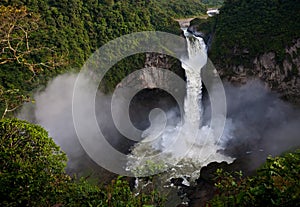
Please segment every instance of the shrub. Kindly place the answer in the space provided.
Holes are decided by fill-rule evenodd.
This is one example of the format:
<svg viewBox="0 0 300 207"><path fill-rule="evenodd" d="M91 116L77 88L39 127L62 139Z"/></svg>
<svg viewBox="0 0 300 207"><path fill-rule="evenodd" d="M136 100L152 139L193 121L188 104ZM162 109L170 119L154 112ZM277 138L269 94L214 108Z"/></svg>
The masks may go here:
<svg viewBox="0 0 300 207"><path fill-rule="evenodd" d="M39 207L48 206L84 207L99 206L103 207L126 206L142 207L148 205L163 206L163 199L154 190L148 194L140 193L136 195L132 192L127 181L120 178L113 181L110 185L103 187L91 184L85 178L73 179L65 173L66 161L66 156L54 142L52 138L48 137L48 133L41 127L27 122L15 119L2 119L0 122L0 169L0 206L10 207L21 206Z"/></svg>
<svg viewBox="0 0 300 207"><path fill-rule="evenodd" d="M0 193L2 206L36 206L40 204L47 203L49 199L53 195L54 189L59 179L61 179L63 173L66 166L66 156L48 135L48 134L44 129L39 126L15 119L6 119L0 121L0 125L1 129L0 134L0 163L1 167L0 172Z"/></svg>
<svg viewBox="0 0 300 207"><path fill-rule="evenodd" d="M221 170L217 170L216 184L215 184L219 191L218 195L214 197L210 203L213 206L300 206L300 150L298 150L293 153L287 153L280 157L274 157L276 158L269 157L266 162L257 172L256 176L248 178L242 178L241 173L236 176L232 173L224 172Z"/></svg>

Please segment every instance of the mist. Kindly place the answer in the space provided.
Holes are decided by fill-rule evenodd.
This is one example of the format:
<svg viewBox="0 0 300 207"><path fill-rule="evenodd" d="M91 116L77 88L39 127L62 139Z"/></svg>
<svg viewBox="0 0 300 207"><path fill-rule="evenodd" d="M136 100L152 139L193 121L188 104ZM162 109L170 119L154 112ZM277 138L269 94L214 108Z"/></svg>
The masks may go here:
<svg viewBox="0 0 300 207"><path fill-rule="evenodd" d="M25 104L18 117L40 125L46 129L54 140L67 155L68 158L67 169L68 174L76 174L89 176L94 173L101 174L101 177L111 176L111 173L98 166L85 152L78 139L73 120L72 107L72 100L75 82L77 78L77 74L65 74L57 77L50 82L44 90L37 92L34 96L35 104ZM89 110L85 104L85 100L93 98L93 94L90 93L89 89L92 83L87 79L80 84L83 84L82 90L76 93L82 101L79 112L87 125L88 125L93 121L92 117L86 116ZM110 139L110 143L115 145L121 137L113 128L108 115L109 110L104 109L101 111L102 121L99 123L106 123L102 125L102 129ZM102 106L109 106L110 100L111 97L98 92L96 101L102 103ZM81 129L85 131L87 137L95 137L98 133L83 125Z"/></svg>
<svg viewBox="0 0 300 207"><path fill-rule="evenodd" d="M249 170L253 170L261 165L269 155L274 156L279 155L284 152L293 150L300 146L300 140L299 136L300 128L300 109L280 99L280 95L271 91L264 83L258 80L249 80L246 84L237 86L230 83L224 83L227 101L227 119L225 133L230 133L227 140L223 140L225 149L224 152L235 158L245 158L249 161L248 166Z"/></svg>
<svg viewBox="0 0 300 207"><path fill-rule="evenodd" d="M269 155L278 155L288 150L292 150L300 145L299 133L300 129L300 111L290 104L285 102L280 99L278 94L270 91L263 83L258 80L252 80L242 86L236 86L226 82L224 86L226 92L227 106L227 119L225 129L221 141L223 148L223 153L235 158L250 158L249 168L256 168L264 162L265 158ZM20 112L19 117L40 125L46 129L54 140L66 153L69 159L68 168L68 173L81 173L87 171L99 171L103 176L103 169L90 159L81 146L78 140L74 126L72 114L72 101L74 86L77 76L76 74L64 74L51 81L45 89L36 93L34 97L35 101L34 105L26 104ZM130 153L130 149L136 142L127 139L119 133L114 124L110 112L110 106L111 96L103 94L99 92L95 100L96 108L96 114L99 126L108 142L119 151L123 153ZM82 127L87 136L97 138L97 132L91 130L87 127L92 118L87 115L86 111L88 110L84 100L94 97L89 91L89 86L92 82L87 80L79 95L82 99L82 104L79 113L87 124ZM174 120L178 121L178 108L173 101L160 100L159 93L153 93L153 98L157 99L161 104L153 105L153 109L170 103L170 107L164 107L169 122L175 127ZM147 110L141 106L138 114L131 119L136 123L142 123L141 128L145 129L149 126L148 117L142 118L141 113L147 116L150 109L148 103ZM204 120L208 123L210 107L209 97L204 96L203 104L204 112ZM134 110L134 106L130 111Z"/></svg>

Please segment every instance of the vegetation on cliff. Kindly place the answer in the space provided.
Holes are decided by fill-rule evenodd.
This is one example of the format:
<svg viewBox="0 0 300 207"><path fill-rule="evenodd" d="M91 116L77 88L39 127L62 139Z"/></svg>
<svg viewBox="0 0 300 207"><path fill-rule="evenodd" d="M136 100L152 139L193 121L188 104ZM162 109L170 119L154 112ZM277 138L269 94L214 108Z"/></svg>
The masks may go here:
<svg viewBox="0 0 300 207"><path fill-rule="evenodd" d="M23 102L32 101L31 96L35 89L44 85L52 78L61 73L79 71L84 62L95 50L107 42L119 36L139 31L158 30L179 34L178 24L158 2L144 0L140 1L110 0L99 1L95 0L82 1L78 0L65 1L39 0L13 0L0 2L0 18L1 22L0 39L0 111L1 115L0 128L0 140L1 144L0 161L1 165L0 170L0 206L7 206L159 206L163 206L163 201L156 191L145 194L141 192L137 195L132 192L128 183L123 179L118 179L105 187L87 182L84 178L74 179L65 173L66 156L42 128L23 121L3 118L13 116L13 112L21 106ZM116 65L107 76L105 80L105 90L109 91L127 74L138 68L143 68L145 60L144 55L140 54L123 60Z"/></svg>
<svg viewBox="0 0 300 207"><path fill-rule="evenodd" d="M46 84L48 80L61 73L78 71L89 56L98 48L114 38L134 32L150 30L159 30L179 34L179 28L173 18L202 15L208 6L221 5L222 0L202 0L206 5L194 0L184 2L176 1L141 0L137 1L115 0L71 0L67 1L39 0L7 0L1 2L0 9L0 113L3 117L8 117L26 101L30 101L33 90ZM15 119L0 119L0 187L0 206L159 206L163 206L163 200L157 192L133 194L127 181L119 179L104 187L89 183L84 179L75 180L65 173L66 156L48 135L46 131L39 126ZM215 38L210 55L214 62L221 66L236 65L251 65L254 57L266 51L274 51L279 62L285 58L284 48L300 35L300 2L289 0L252 0L227 0L219 16L207 20L216 22ZM219 195L211 202L218 207L223 204L251 206L267 204L280 206L294 204L299 204L299 169L299 151L276 158L270 158L258 172L257 177L236 179L232 175L219 173L216 184L220 191ZM146 58L142 53L120 61L106 76L104 83L104 90L109 91L125 76L134 70L143 67ZM205 32L215 28L208 22L199 19L192 22L206 28Z"/></svg>
<svg viewBox="0 0 300 207"><path fill-rule="evenodd" d="M41 127L27 122L14 119L2 119L0 122L0 149L0 161L1 165L0 172L0 206L14 207L35 206L73 206L87 206L105 206L109 207L120 206L163 206L163 200L157 191L153 191L147 194L141 192L138 196L132 192L127 181L121 178L119 178L108 185L104 187L89 183L86 179L82 178L78 180L72 178L66 174L64 170L67 160L66 156L54 142L52 138L48 137L48 133Z"/></svg>
<svg viewBox="0 0 300 207"><path fill-rule="evenodd" d="M264 165L257 170L257 174L252 177L243 178L241 172L229 173L225 172L221 169L217 170L217 175L215 185L218 190L216 195L210 203L213 206L299 206L300 202L300 150L296 150L295 152L291 152L275 158L269 157Z"/></svg>
<svg viewBox="0 0 300 207"><path fill-rule="evenodd" d="M206 5L201 2L202 1L194 0L183 1L173 0L155 0L153 1L157 6L158 4L160 8L168 13L168 15L174 18L184 18L197 16L202 15L206 13Z"/></svg>
<svg viewBox="0 0 300 207"><path fill-rule="evenodd" d="M117 37L134 32L152 30L160 30L179 34L178 23L174 21L166 12L153 2L143 1L97 1L93 0L87 1L74 0L68 1L33 1L13 0L1 2L0 12L2 23L0 36L1 40L0 49L0 64L1 68L0 75L1 84L0 89L1 99L6 99L1 101L0 108L1 114L7 115L17 107L26 99L28 102L32 90L44 84L53 77L64 72L78 71L90 55L98 48L107 42ZM137 68L142 68L144 63L144 55L137 55L134 57L129 57L121 62L107 74L104 85L110 90L120 81L122 77ZM7 94L12 94L12 91L15 97L10 99L16 100L11 105L4 96Z"/></svg>
<svg viewBox="0 0 300 207"><path fill-rule="evenodd" d="M210 55L211 59L221 67L227 67L231 65L242 65L251 67L253 63L253 59L264 52L275 52L277 61L280 62L285 58L285 48L293 43L295 39L300 37L300 4L298 1L288 0L255 0L251 1L243 0L226 0L224 5L220 10L220 15L216 16L217 22L214 39Z"/></svg>
<svg viewBox="0 0 300 207"><path fill-rule="evenodd" d="M208 8L209 7L216 8L216 7L220 7L224 4L224 0L202 0L202 3L206 4Z"/></svg>

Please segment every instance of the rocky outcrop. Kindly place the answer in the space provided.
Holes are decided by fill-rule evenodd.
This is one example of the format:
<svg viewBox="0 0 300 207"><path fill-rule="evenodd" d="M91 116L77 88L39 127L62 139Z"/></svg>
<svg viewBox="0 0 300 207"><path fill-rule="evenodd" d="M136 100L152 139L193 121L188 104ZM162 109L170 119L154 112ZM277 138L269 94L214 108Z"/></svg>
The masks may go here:
<svg viewBox="0 0 300 207"><path fill-rule="evenodd" d="M172 67L172 63L171 65L170 60L167 55L163 54L151 53L147 53L146 56L145 62L145 66L146 68L151 67L161 68L166 69L170 69Z"/></svg>
<svg viewBox="0 0 300 207"><path fill-rule="evenodd" d="M253 164L253 160L261 159L259 154L249 154L236 159L233 163L229 164L225 162L217 163L219 162L214 162L210 163L206 166L201 168L200 173L200 177L196 181L196 185L188 186L183 186L178 179L179 184L177 183L172 183L177 186L181 186L182 194L188 198L190 207L206 207L209 203L209 202L214 196L219 194L219 190L215 187L216 179L216 173L217 169L221 169L225 172L230 172L233 176L236 175L234 172L242 171L244 177L253 176L256 172L256 168L257 168L265 161L263 161L252 168L249 168L249 163Z"/></svg>
<svg viewBox="0 0 300 207"><path fill-rule="evenodd" d="M196 18L187 18L185 19L175 19L175 22L176 20L179 24L180 28L186 28L190 26L190 22L194 19Z"/></svg>
<svg viewBox="0 0 300 207"><path fill-rule="evenodd" d="M117 87L121 87L125 86L130 87L138 87L151 89L156 88L169 88L178 85L178 80L174 77L170 78L170 70L176 74L184 80L185 75L184 71L181 67L180 61L168 56L164 54L154 53L146 53L145 63L144 70L140 70L132 73L125 78L121 83L119 83ZM182 90L186 87L184 87L180 90Z"/></svg>
<svg viewBox="0 0 300 207"><path fill-rule="evenodd" d="M213 39L216 22L217 18L213 19L212 18L204 19L196 18L191 21L187 31L196 36L199 37L203 38L207 46L208 50L210 50L211 43Z"/></svg>
<svg viewBox="0 0 300 207"><path fill-rule="evenodd" d="M257 77L264 81L271 89L280 93L283 98L294 103L300 104L300 42L300 38L293 41L292 46L286 47L285 50L285 58L281 61L277 61L275 52L266 52L258 56L253 60L252 67L246 67L243 65L233 65L226 68L219 68L220 75L228 79L229 81L239 83L245 83L249 78L253 77Z"/></svg>

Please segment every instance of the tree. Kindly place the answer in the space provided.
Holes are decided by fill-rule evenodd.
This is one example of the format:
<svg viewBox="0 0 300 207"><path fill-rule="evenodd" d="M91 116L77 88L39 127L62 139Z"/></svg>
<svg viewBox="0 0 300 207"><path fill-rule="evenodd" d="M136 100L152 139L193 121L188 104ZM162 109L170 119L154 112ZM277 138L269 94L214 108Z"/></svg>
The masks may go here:
<svg viewBox="0 0 300 207"><path fill-rule="evenodd" d="M0 110L2 114L1 118L4 118L8 112L12 112L21 106L24 101L29 101L29 95L20 90L25 85L27 85L34 76L45 69L50 70L67 64L64 55L59 55L53 47L51 48L40 44L36 36L43 24L38 14L29 12L25 6L19 8L11 6L7 6L0 5L0 65L2 76L5 76L5 80L2 81L0 87ZM30 71L31 75L25 75L27 71ZM27 76L26 79L23 78Z"/></svg>
<svg viewBox="0 0 300 207"><path fill-rule="evenodd" d="M58 186L63 180L68 180L64 173L64 169L66 166L66 156L54 142L52 138L48 137L48 133L44 129L39 126L15 119L2 119L0 122L0 174L0 206L42 206L51 201L56 193L56 189L59 190Z"/></svg>
<svg viewBox="0 0 300 207"><path fill-rule="evenodd" d="M221 170L217 170L217 174L215 186L218 188L218 194L214 197L210 203L213 206L291 206L299 206L300 202L300 151L299 149L292 153L287 153L282 156L273 158L269 157L266 162L257 172L255 176L246 178L242 178L241 172L228 173Z"/></svg>
<svg viewBox="0 0 300 207"><path fill-rule="evenodd" d="M39 15L29 12L26 7L22 7L18 8L10 6L0 6L0 23L1 21L0 30L0 65L11 63L15 63L20 65L28 69L33 73L39 72L45 68L50 69L60 66L65 65L66 61L64 60L64 56L59 56L54 49L39 45L36 45L31 42L30 39L34 32L38 30L41 24L40 20Z"/></svg>
<svg viewBox="0 0 300 207"><path fill-rule="evenodd" d="M164 200L159 193L154 190L148 194L141 192L136 196L131 190L129 184L126 180L119 178L105 187L101 187L89 183L86 179L82 178L78 180L72 178L65 173L66 162L67 160L66 156L48 135L48 134L42 127L23 121L15 119L1 119L0 125L0 206L13 207L22 207L27 206L34 207L65 206L76 207L101 206L105 207L124 206L143 206L152 204L156 206L163 206Z"/></svg>
<svg viewBox="0 0 300 207"><path fill-rule="evenodd" d="M11 89L7 90L2 86L0 84L0 100L3 104L2 109L3 107L3 110L1 118L2 119L5 117L7 113L12 112L21 107L23 102L28 102L30 101L30 97L22 94L18 89Z"/></svg>

